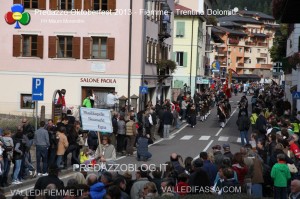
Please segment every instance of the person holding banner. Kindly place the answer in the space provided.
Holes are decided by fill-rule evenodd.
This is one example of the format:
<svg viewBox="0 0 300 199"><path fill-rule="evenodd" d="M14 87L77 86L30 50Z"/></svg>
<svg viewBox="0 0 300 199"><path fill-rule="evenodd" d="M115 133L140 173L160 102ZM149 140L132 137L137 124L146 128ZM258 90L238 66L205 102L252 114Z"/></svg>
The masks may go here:
<svg viewBox="0 0 300 199"><path fill-rule="evenodd" d="M111 141L108 135L103 135L102 138L102 143L101 145L100 143L95 152L95 159L102 163L108 163L112 162L116 160L116 152L115 148L111 143Z"/></svg>

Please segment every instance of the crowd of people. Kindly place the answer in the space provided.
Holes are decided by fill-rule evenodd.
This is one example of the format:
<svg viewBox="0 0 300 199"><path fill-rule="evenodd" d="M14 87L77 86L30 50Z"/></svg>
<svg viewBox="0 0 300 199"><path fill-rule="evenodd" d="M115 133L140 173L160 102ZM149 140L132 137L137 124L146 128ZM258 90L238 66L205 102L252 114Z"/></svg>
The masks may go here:
<svg viewBox="0 0 300 199"><path fill-rule="evenodd" d="M247 98L247 92L240 98L238 118L236 124L241 136L241 146L240 151L233 153L227 143L222 146L216 145L212 147L212 153L200 152L198 160L188 157L184 158L173 152L164 171L159 168L151 171L141 167L133 174L127 171L123 174L105 171L101 171L97 174L87 174L88 170L78 172L68 182L66 186L58 177L59 172L68 167L68 154L72 154L70 165L78 164L113 163L118 155L132 156L136 149L138 161L146 161L153 156L148 150L148 145L154 142L158 135L162 138L168 139L170 134L170 127L179 128L180 123L186 121L193 129L198 121L204 122L209 115L212 108L216 105L221 128L225 127L226 121L231 116L231 108L228 95L220 88L207 89L195 93L193 98L189 92L179 95L176 101L165 100L161 105L160 101L154 106L150 101L141 112L128 111L126 106L118 112L113 112L112 117L113 133L107 134L81 130L81 124L69 111L55 126L52 120L48 120L47 125L42 120L36 132L26 117L22 121L23 125L18 127L18 131L14 134L6 129L0 139L2 151L0 186L8 186L8 179L10 172L10 163L14 164L13 172L10 176L13 184L20 184L27 175L33 176L40 176L37 181L34 190L76 190L74 195L68 198L153 198L159 196L168 196L177 197L189 194L237 194L244 193L254 198L271 197L283 199L288 198L300 198L299 162L300 154L298 135L299 131L300 113L292 110L290 102L284 100L284 91L280 86L273 84L263 87L253 86L253 96ZM36 165L32 164L30 151L31 146L36 145Z"/></svg>

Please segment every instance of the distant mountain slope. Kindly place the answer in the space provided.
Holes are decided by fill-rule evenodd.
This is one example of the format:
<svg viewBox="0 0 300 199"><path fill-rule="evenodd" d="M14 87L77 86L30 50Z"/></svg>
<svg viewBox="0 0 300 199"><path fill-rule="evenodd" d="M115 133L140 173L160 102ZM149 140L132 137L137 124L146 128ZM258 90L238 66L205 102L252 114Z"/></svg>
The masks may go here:
<svg viewBox="0 0 300 199"><path fill-rule="evenodd" d="M215 5L214 8L215 9L225 10L230 9L237 7L240 9L238 10L244 10L244 8L247 8L247 10L252 11L259 11L272 16L271 5L272 0L217 0L218 5Z"/></svg>

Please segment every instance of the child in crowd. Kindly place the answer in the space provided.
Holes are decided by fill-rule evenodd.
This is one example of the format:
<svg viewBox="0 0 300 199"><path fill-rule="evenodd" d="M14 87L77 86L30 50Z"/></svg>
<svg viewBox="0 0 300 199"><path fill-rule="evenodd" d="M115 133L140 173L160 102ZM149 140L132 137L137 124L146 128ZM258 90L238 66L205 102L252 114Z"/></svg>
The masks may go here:
<svg viewBox="0 0 300 199"><path fill-rule="evenodd" d="M91 157L91 152L88 147L85 147L81 153L80 151L80 164L90 164L93 159L92 155Z"/></svg>
<svg viewBox="0 0 300 199"><path fill-rule="evenodd" d="M274 198L288 199L287 198L288 193L287 191L288 181L291 177L290 171L289 168L286 163L286 159L285 154L281 153L277 155L277 163L272 167L271 174L272 179L273 177L274 183Z"/></svg>

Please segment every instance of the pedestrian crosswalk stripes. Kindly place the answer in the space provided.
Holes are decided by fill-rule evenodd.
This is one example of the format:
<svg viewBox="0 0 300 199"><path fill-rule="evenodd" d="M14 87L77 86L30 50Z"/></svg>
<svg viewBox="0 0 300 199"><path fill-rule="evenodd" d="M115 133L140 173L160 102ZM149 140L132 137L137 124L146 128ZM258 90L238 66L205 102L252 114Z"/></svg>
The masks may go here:
<svg viewBox="0 0 300 199"><path fill-rule="evenodd" d="M198 139L201 140L209 140L211 136L202 136Z"/></svg>
<svg viewBox="0 0 300 199"><path fill-rule="evenodd" d="M181 138L179 139L182 140L189 140L194 136L192 135L186 135Z"/></svg>
<svg viewBox="0 0 300 199"><path fill-rule="evenodd" d="M229 137L221 136L220 136L218 140L219 141L228 141Z"/></svg>
<svg viewBox="0 0 300 199"><path fill-rule="evenodd" d="M241 143L241 138L231 137L223 136L217 137L218 139L218 141L225 142L231 141L232 142ZM181 137L180 140L186 140L197 139L197 136L193 135L185 135ZM207 141L212 139L212 136L209 136L203 135L199 137L198 140L203 141ZM170 135L171 138L170 139L174 138L176 136L171 137Z"/></svg>

